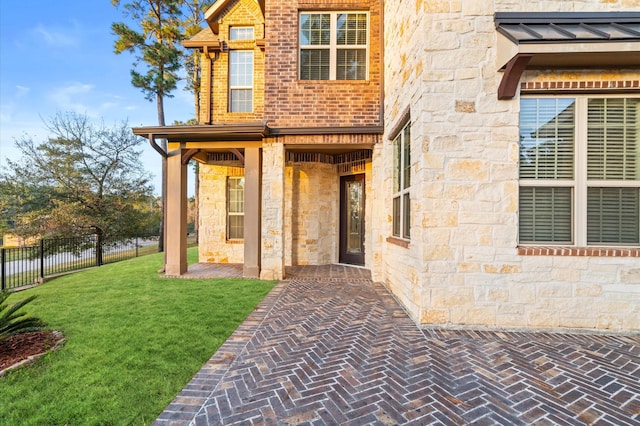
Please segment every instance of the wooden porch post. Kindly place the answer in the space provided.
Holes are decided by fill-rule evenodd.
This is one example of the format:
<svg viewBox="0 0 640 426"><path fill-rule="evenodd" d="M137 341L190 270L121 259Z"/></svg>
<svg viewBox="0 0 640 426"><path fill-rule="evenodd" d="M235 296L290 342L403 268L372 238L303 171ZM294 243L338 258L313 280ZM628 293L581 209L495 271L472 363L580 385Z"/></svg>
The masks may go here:
<svg viewBox="0 0 640 426"><path fill-rule="evenodd" d="M260 227L261 219L261 176L262 172L261 163L261 149L252 147L245 149L244 159L245 171L244 206L244 259L243 276L251 278L260 278L260 245L261 231Z"/></svg>
<svg viewBox="0 0 640 426"><path fill-rule="evenodd" d="M165 254L165 275L181 275L187 272L186 252L187 248L187 166L182 163L182 150L180 144L169 142L168 147L167 172L167 190L165 212L165 233L166 237Z"/></svg>

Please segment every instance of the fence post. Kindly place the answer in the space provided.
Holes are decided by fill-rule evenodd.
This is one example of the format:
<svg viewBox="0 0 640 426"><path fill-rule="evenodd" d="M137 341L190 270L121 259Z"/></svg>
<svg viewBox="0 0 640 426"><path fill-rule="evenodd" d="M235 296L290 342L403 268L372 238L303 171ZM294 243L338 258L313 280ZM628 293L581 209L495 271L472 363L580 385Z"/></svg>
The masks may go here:
<svg viewBox="0 0 640 426"><path fill-rule="evenodd" d="M6 288L6 270L5 263L6 265L5 258L6 250L3 246L0 250L1 275L0 282L0 290L4 291Z"/></svg>
<svg viewBox="0 0 640 426"><path fill-rule="evenodd" d="M42 237L40 240L40 279L44 279L45 274L44 261L44 240Z"/></svg>
<svg viewBox="0 0 640 426"><path fill-rule="evenodd" d="M97 230L96 233L96 266L102 266L103 264L103 235L102 230Z"/></svg>

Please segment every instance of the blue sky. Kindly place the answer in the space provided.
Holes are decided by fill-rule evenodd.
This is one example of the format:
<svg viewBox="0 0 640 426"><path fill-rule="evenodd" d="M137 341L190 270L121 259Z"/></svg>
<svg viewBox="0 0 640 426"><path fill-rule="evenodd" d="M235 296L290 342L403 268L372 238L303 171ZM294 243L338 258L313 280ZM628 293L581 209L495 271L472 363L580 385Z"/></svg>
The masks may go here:
<svg viewBox="0 0 640 426"><path fill-rule="evenodd" d="M130 72L135 57L130 54L113 54L114 36L111 31L112 22L127 22L122 9L113 7L110 0L0 0L0 166L5 167L7 158L14 159L20 155L13 141L26 133L37 141L45 141L49 135L43 122L58 113L74 112L88 115L96 123L105 122L109 127L126 119L131 127L158 125L155 102L148 102L141 91L130 84ZM175 120L186 121L194 116L193 96L179 87L172 93L174 97L165 100L165 122L171 125ZM156 194L160 193L160 156L145 141L142 160L146 169L152 174Z"/></svg>

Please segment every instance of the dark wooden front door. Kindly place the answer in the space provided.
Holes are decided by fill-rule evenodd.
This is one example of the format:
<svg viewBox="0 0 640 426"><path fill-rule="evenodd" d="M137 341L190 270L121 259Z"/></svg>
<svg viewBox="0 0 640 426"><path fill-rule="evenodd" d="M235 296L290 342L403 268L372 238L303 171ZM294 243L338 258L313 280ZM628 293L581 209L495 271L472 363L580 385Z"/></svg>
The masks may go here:
<svg viewBox="0 0 640 426"><path fill-rule="evenodd" d="M341 263L360 265L364 265L364 246L365 224L364 216L365 208L365 174L346 176L341 177L340 206L340 248L339 259Z"/></svg>

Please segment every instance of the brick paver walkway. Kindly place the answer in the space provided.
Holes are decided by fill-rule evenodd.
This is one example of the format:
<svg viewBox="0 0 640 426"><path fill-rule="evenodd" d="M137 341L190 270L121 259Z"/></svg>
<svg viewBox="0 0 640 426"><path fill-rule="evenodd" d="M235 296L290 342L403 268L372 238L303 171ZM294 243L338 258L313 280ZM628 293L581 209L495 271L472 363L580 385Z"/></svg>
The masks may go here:
<svg viewBox="0 0 640 426"><path fill-rule="evenodd" d="M378 424L503 425L535 424L540 425L640 425L640 336L611 336L579 334L424 330L417 327L383 286L360 276L361 272L348 279L296 276L292 280L280 282L261 305L219 350L155 422L159 425L269 424L350 425Z"/></svg>

